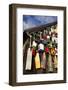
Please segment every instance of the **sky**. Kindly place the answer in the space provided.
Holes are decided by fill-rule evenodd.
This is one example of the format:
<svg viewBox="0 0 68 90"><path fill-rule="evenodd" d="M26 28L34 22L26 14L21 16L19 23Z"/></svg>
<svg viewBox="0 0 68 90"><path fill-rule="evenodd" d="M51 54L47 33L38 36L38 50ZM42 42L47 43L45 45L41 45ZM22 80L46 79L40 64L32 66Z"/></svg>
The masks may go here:
<svg viewBox="0 0 68 90"><path fill-rule="evenodd" d="M45 25L49 23L51 23L57 21L57 16L39 16L35 15L37 16L33 15L23 15L23 24L24 30L35 27L42 25L44 25L45 23Z"/></svg>

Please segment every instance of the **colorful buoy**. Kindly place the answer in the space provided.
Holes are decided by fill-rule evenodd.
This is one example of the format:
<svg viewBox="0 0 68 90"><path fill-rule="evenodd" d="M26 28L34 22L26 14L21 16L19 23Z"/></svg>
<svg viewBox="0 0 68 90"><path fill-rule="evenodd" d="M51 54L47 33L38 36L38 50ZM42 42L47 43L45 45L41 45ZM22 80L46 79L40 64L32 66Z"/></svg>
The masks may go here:
<svg viewBox="0 0 68 90"><path fill-rule="evenodd" d="M38 69L40 68L40 59L39 54L40 53L36 52L35 61L35 68Z"/></svg>
<svg viewBox="0 0 68 90"><path fill-rule="evenodd" d="M44 48L44 44L40 43L38 46L38 50L40 51L41 49L43 52Z"/></svg>
<svg viewBox="0 0 68 90"><path fill-rule="evenodd" d="M53 72L53 65L51 55L49 53L48 62L48 72Z"/></svg>
<svg viewBox="0 0 68 90"><path fill-rule="evenodd" d="M43 52L42 57L41 64L41 68L45 69L46 67L46 56L45 52Z"/></svg>
<svg viewBox="0 0 68 90"><path fill-rule="evenodd" d="M47 47L45 47L45 52L48 53L49 53L49 48Z"/></svg>
<svg viewBox="0 0 68 90"><path fill-rule="evenodd" d="M58 63L57 56L55 54L54 59L54 67L56 70Z"/></svg>
<svg viewBox="0 0 68 90"><path fill-rule="evenodd" d="M55 55L56 53L55 48L51 48L50 53L52 54L50 55Z"/></svg>
<svg viewBox="0 0 68 90"><path fill-rule="evenodd" d="M32 56L35 56L36 55L36 51L33 47L32 49Z"/></svg>

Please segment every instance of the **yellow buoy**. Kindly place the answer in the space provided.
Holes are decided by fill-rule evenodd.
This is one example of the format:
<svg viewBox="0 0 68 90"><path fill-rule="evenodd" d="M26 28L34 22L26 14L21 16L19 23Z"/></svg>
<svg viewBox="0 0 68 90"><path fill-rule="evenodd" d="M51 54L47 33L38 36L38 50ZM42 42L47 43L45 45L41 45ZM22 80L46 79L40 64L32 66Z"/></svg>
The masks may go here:
<svg viewBox="0 0 68 90"><path fill-rule="evenodd" d="M36 69L39 69L40 67L40 60L39 53L37 51L35 58L35 65Z"/></svg>

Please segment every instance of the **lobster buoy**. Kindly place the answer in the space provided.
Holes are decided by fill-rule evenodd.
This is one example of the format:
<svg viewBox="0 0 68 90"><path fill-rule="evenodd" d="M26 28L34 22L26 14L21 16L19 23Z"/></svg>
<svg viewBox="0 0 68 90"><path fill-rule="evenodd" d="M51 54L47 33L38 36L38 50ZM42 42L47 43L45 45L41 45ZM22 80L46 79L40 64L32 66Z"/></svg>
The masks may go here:
<svg viewBox="0 0 68 90"><path fill-rule="evenodd" d="M31 70L32 58L32 52L31 48L28 48L27 53L26 66L25 70L26 69L27 70Z"/></svg>
<svg viewBox="0 0 68 90"><path fill-rule="evenodd" d="M55 48L51 48L50 53L52 54L50 55L55 55L56 53Z"/></svg>
<svg viewBox="0 0 68 90"><path fill-rule="evenodd" d="M41 64L41 68L46 69L46 56L45 52L43 52L42 57Z"/></svg>
<svg viewBox="0 0 68 90"><path fill-rule="evenodd" d="M35 61L35 68L38 69L40 68L40 59L39 54L40 53L36 52Z"/></svg>
<svg viewBox="0 0 68 90"><path fill-rule="evenodd" d="M54 57L54 68L57 69L58 60L56 54Z"/></svg>
<svg viewBox="0 0 68 90"><path fill-rule="evenodd" d="M49 54L48 61L48 72L53 72L53 65L52 61L51 54Z"/></svg>
<svg viewBox="0 0 68 90"><path fill-rule="evenodd" d="M36 51L35 48L32 48L32 56L35 56L36 55Z"/></svg>
<svg viewBox="0 0 68 90"><path fill-rule="evenodd" d="M40 43L38 46L38 51L43 51L44 49L44 44Z"/></svg>
<svg viewBox="0 0 68 90"><path fill-rule="evenodd" d="M49 48L47 47L45 47L45 52L48 53L49 53Z"/></svg>
<svg viewBox="0 0 68 90"><path fill-rule="evenodd" d="M27 51L27 54L26 65L25 69L27 70L31 70L32 60L32 55L31 44L31 40L32 36L30 34L30 45Z"/></svg>

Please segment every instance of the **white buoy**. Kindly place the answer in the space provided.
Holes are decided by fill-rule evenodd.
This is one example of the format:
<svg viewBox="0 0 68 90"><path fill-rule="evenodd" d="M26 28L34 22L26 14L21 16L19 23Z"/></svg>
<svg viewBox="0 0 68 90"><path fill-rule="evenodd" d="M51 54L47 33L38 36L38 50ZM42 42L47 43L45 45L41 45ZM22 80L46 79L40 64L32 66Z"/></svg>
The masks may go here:
<svg viewBox="0 0 68 90"><path fill-rule="evenodd" d="M28 48L27 53L26 66L25 70L26 69L27 70L31 70L32 58L32 52L30 48Z"/></svg>
<svg viewBox="0 0 68 90"><path fill-rule="evenodd" d="M38 46L38 50L44 50L44 44L40 43Z"/></svg>
<svg viewBox="0 0 68 90"><path fill-rule="evenodd" d="M32 59L32 55L31 44L31 35L30 38L30 46L27 51L27 55L26 62L26 68L24 69L28 70L31 70Z"/></svg>

